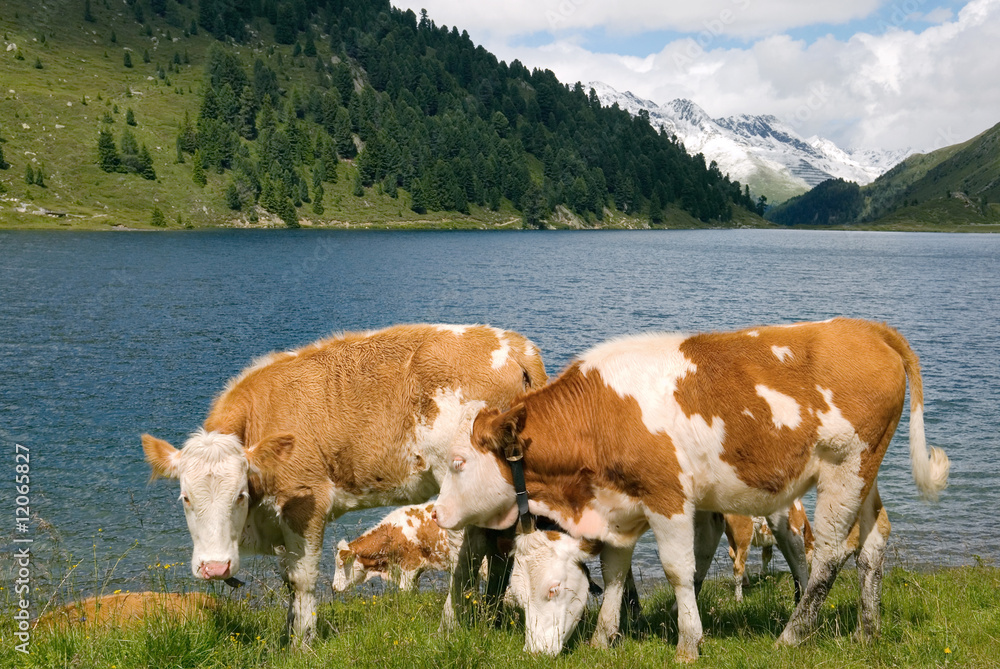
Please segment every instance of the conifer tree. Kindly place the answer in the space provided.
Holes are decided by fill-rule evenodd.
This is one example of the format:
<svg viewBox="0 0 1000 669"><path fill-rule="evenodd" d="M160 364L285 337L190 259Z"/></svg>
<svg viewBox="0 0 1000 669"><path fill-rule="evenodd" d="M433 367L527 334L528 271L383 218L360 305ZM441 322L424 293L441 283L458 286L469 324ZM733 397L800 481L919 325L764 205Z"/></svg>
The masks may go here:
<svg viewBox="0 0 1000 669"><path fill-rule="evenodd" d="M129 68L133 68L131 57L129 51L125 51L123 61L124 67Z"/></svg>
<svg viewBox="0 0 1000 669"><path fill-rule="evenodd" d="M137 126L134 115L133 110L129 107L126 112L126 121L127 125L133 126Z"/></svg>
<svg viewBox="0 0 1000 669"><path fill-rule="evenodd" d="M199 186L205 186L207 183L207 178L202 163L202 157L200 149L197 149L194 154L193 161L192 181Z"/></svg>
<svg viewBox="0 0 1000 669"><path fill-rule="evenodd" d="M6 161L4 156L2 144L0 144L0 169L7 169L11 166Z"/></svg>
<svg viewBox="0 0 1000 669"><path fill-rule="evenodd" d="M35 171L35 175L34 184L44 188L46 185L44 181L44 174L43 169L40 165Z"/></svg>
<svg viewBox="0 0 1000 669"><path fill-rule="evenodd" d="M363 197L365 193L360 173L356 172L354 178L352 190L352 194L356 197Z"/></svg>
<svg viewBox="0 0 1000 669"><path fill-rule="evenodd" d="M91 23L95 22L95 18L92 13L91 8L91 4L90 0L85 0L84 5L84 14L83 16L84 20Z"/></svg>
<svg viewBox="0 0 1000 669"><path fill-rule="evenodd" d="M99 132L98 143L98 162L101 169L106 172L110 173L119 171L120 167L120 158L112 135L109 130L103 129Z"/></svg>
<svg viewBox="0 0 1000 669"><path fill-rule="evenodd" d="M24 175L25 182L29 185L33 185L35 182L35 178L34 171L30 163L26 165L25 176Z"/></svg>
<svg viewBox="0 0 1000 669"><path fill-rule="evenodd" d="M154 206L151 216L150 224L155 227L166 227L166 220L164 215L162 211L156 206Z"/></svg>

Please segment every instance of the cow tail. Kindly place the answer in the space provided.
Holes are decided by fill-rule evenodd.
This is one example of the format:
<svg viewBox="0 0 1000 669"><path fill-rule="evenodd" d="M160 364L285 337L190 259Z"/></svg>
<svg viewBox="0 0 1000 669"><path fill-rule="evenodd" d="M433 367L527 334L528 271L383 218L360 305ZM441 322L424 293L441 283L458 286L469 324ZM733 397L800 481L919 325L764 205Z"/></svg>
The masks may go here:
<svg viewBox="0 0 1000 669"><path fill-rule="evenodd" d="M911 467L915 483L922 497L928 501L936 501L941 491L946 487L950 468L949 459L942 449L935 447L928 448L925 436L923 414L923 388L918 357L903 336L897 331L887 325L883 325L883 338L901 357L909 384L910 396L910 423L909 434Z"/></svg>

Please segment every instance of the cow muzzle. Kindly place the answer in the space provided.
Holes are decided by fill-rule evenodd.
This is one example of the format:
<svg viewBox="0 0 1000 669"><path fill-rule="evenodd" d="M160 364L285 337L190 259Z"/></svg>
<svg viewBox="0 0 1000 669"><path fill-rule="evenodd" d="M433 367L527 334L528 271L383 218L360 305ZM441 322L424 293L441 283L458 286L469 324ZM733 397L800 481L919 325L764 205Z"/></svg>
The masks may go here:
<svg viewBox="0 0 1000 669"><path fill-rule="evenodd" d="M221 562L216 561L214 562L204 562L199 565L199 575L206 580L228 579L231 575L231 561Z"/></svg>

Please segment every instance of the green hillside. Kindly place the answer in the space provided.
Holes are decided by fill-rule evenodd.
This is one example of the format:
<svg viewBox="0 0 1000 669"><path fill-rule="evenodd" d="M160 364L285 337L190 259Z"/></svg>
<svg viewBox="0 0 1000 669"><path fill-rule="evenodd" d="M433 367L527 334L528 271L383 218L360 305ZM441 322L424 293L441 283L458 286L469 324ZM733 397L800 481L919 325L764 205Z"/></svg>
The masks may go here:
<svg viewBox="0 0 1000 669"><path fill-rule="evenodd" d="M944 229L957 226L987 230L1000 226L1000 124L965 142L930 152L911 156L870 184L859 188L852 184L829 180L767 212L767 219L785 225L858 225L894 229Z"/></svg>
<svg viewBox="0 0 1000 669"><path fill-rule="evenodd" d="M640 120L616 108L605 108L582 87L564 85L550 72L500 62L458 30L391 8L385 0L349 3L342 0L50 0L5 0L0 25L4 40L0 58L0 227L151 227L346 225L449 227L606 227L760 225L748 191Z"/></svg>

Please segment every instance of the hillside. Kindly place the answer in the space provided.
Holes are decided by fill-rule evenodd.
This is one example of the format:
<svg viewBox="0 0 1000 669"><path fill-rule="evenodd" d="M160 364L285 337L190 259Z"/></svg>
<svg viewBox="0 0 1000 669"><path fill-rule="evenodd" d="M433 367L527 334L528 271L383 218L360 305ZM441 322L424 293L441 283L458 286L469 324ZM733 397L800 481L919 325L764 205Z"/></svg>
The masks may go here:
<svg viewBox="0 0 1000 669"><path fill-rule="evenodd" d="M768 211L766 217L777 223L816 225L861 224L899 228L927 226L934 227L952 225L979 226L1000 224L1000 123L970 140L925 154L913 155L871 183L861 187L857 194L849 188L835 188L839 196L831 197L831 182L827 182L802 195Z"/></svg>
<svg viewBox="0 0 1000 669"><path fill-rule="evenodd" d="M500 62L454 27L438 26L428 17L393 9L383 0L349 3L339 0L264 0L256 4L228 0L72 0L49 1L7 0L0 24L5 44L0 52L0 164L0 226L96 226L329 225L631 227L760 224L748 190L641 119L605 106L580 86L565 86L550 72Z"/></svg>

